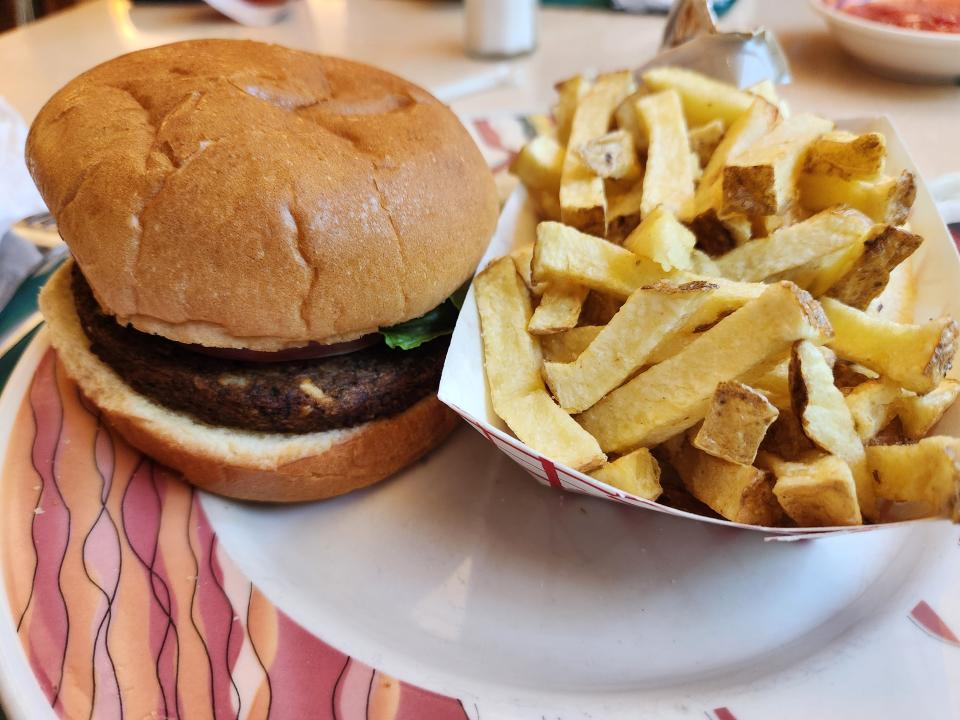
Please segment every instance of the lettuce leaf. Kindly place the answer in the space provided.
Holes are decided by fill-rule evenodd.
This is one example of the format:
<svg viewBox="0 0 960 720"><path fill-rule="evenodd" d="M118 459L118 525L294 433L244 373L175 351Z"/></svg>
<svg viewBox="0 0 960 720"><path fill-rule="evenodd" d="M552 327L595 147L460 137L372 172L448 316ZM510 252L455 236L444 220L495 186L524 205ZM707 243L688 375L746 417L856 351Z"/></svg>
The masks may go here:
<svg viewBox="0 0 960 720"><path fill-rule="evenodd" d="M468 281L436 308L417 318L379 330L389 347L395 349L410 350L432 340L452 333L469 286Z"/></svg>

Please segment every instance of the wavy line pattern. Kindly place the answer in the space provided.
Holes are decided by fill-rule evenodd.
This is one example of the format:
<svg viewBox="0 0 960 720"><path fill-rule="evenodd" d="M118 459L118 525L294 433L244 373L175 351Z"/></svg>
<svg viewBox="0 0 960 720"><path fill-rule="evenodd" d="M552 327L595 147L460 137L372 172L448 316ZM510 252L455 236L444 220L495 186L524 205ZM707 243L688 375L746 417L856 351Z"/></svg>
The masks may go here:
<svg viewBox="0 0 960 720"><path fill-rule="evenodd" d="M136 453L97 418L49 351L43 358L18 411L0 486L0 551L3 557L4 582L25 655L49 704L60 718L109 720L147 717L249 720L317 718L323 720L466 720L460 702L405 684L351 658L307 632L269 602L225 555L192 489L167 470Z"/></svg>

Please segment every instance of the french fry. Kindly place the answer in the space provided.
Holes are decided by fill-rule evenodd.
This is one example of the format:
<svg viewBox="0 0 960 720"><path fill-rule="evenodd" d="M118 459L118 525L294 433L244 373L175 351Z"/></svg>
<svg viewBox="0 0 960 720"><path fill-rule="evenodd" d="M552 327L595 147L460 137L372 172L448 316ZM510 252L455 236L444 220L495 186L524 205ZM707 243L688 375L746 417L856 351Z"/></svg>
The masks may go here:
<svg viewBox="0 0 960 720"><path fill-rule="evenodd" d="M792 408L793 407L780 408L780 415L769 429L761 447L762 451L771 452L784 459L798 462L815 450L815 446L805 434L800 420Z"/></svg>
<svg viewBox="0 0 960 720"><path fill-rule="evenodd" d="M575 327L579 319L584 301L589 289L579 285L559 282L547 283L542 293L540 301L527 327L528 332L535 335L546 335L565 331Z"/></svg>
<svg viewBox="0 0 960 720"><path fill-rule="evenodd" d="M856 431L853 419L842 394L833 382L833 373L823 356L813 344L807 341L799 341L792 347L789 374L793 411L800 420L804 433L813 443L827 452L839 457L849 465L856 485L857 497L862 515L870 520L876 517L876 502L870 477L867 471L863 445Z"/></svg>
<svg viewBox="0 0 960 720"><path fill-rule="evenodd" d="M950 367L958 345L958 325L951 318L942 318L921 324L902 324L875 317L830 298L821 298L821 303L836 333L828 344L840 357L864 366L894 381L906 389L921 394L931 391L941 383Z"/></svg>
<svg viewBox="0 0 960 720"><path fill-rule="evenodd" d="M573 328L564 332L550 335L544 335L540 337L541 348L545 362L562 363L574 362L604 328L600 325L586 325Z"/></svg>
<svg viewBox="0 0 960 720"><path fill-rule="evenodd" d="M719 145L726 130L726 126L721 119L717 118L703 125L690 128L688 132L691 150L695 153L700 163L701 167L706 168Z"/></svg>
<svg viewBox="0 0 960 720"><path fill-rule="evenodd" d="M590 88L590 82L581 76L577 75L559 83L555 87L558 94L558 100L553 109L553 113L556 124L558 142L564 146L568 145L574 115L581 100Z"/></svg>
<svg viewBox="0 0 960 720"><path fill-rule="evenodd" d="M556 282L576 284L625 299L631 295L637 288L654 283L666 275L658 265L649 259L640 257L623 248L601 239L585 234L565 225L549 222L538 224L531 276L535 282Z"/></svg>
<svg viewBox="0 0 960 720"><path fill-rule="evenodd" d="M783 214L793 201L797 191L797 181L807 149L816 138L832 129L833 124L826 119L804 113L784 120L729 162L722 171L723 213L743 213L750 216Z"/></svg>
<svg viewBox="0 0 960 720"><path fill-rule="evenodd" d="M636 112L636 101L647 93L646 89L640 89L625 98L616 109L614 114L618 128L625 130L631 134L636 150L644 153L648 146L648 140L646 129L642 127Z"/></svg>
<svg viewBox="0 0 960 720"><path fill-rule="evenodd" d="M923 238L900 228L889 226L882 226L863 243L862 251L852 265L826 292L830 296L849 306L862 310L867 308L872 300L883 292L890 278L890 272L908 258L922 244Z"/></svg>
<svg viewBox="0 0 960 720"><path fill-rule="evenodd" d="M606 459L595 440L553 402L546 391L541 375L541 353L538 343L525 330L532 314L530 297L510 258L504 257L494 262L475 278L474 284L481 325L485 369L494 410L507 424L519 439L554 459L576 469L588 470L600 466Z"/></svg>
<svg viewBox="0 0 960 720"><path fill-rule="evenodd" d="M653 92L675 90L682 101L684 114L689 125L694 126L703 125L715 119L721 119L728 127L750 108L755 96L731 85L714 80L696 72L678 67L660 67L648 71L642 75L643 84Z"/></svg>
<svg viewBox="0 0 960 720"><path fill-rule="evenodd" d="M510 172L517 176L527 188L545 191L555 195L559 193L560 183L565 154L564 147L558 143L556 139L545 135L540 135L527 142L515 157L510 167Z"/></svg>
<svg viewBox="0 0 960 720"><path fill-rule="evenodd" d="M704 421L693 440L692 445L709 454L729 462L745 465L753 465L756 455L768 429L780 413L761 393L746 385L733 381L725 381L717 385Z"/></svg>
<svg viewBox="0 0 960 720"><path fill-rule="evenodd" d="M787 461L769 453L761 453L758 462L759 466L770 470L776 478L773 491L784 512L800 527L856 526L862 524L862 517L857 498L856 487L848 464L834 455L808 454L802 461Z"/></svg>
<svg viewBox="0 0 960 720"><path fill-rule="evenodd" d="M725 277L745 281L759 281L800 266L862 241L871 226L870 221L859 212L847 209L829 209L801 222L782 228L769 237L752 240L717 259L716 264Z"/></svg>
<svg viewBox="0 0 960 720"><path fill-rule="evenodd" d="M591 290L585 301L580 320L580 325L606 325L619 310L625 299Z"/></svg>
<svg viewBox="0 0 960 720"><path fill-rule="evenodd" d="M927 435L940 420L948 409L955 403L960 392L960 381L948 378L942 381L938 387L924 395L903 395L899 398L895 409L905 433L910 440L919 440Z"/></svg>
<svg viewBox="0 0 960 720"><path fill-rule="evenodd" d="M718 257L749 241L752 235L752 224L749 218L743 215L720 216L717 210L709 208L688 222L689 227L696 237L697 245L711 257Z"/></svg>
<svg viewBox="0 0 960 720"><path fill-rule="evenodd" d="M659 206L649 213L644 219L624 241L623 247L637 255L651 259L665 271L692 269L691 255L697 238L676 219L674 215L665 206Z"/></svg>
<svg viewBox="0 0 960 720"><path fill-rule="evenodd" d="M567 412L576 413L586 410L612 390L620 385L646 362L650 353L662 339L669 336L705 299L716 286L701 281L680 285L662 281L648 288L641 288L631 295L613 318L573 363L544 363L544 374L548 385L562 408Z"/></svg>
<svg viewBox="0 0 960 720"><path fill-rule="evenodd" d="M546 190L539 190L534 188L528 190L532 201L536 210L536 214L539 219L544 220L559 221L561 216L561 211L557 194Z"/></svg>
<svg viewBox="0 0 960 720"><path fill-rule="evenodd" d="M546 287L544 284L534 283L532 279L532 269L533 243L516 249L511 252L510 256L514 262L518 273L521 277L527 287L534 295L538 296L542 294Z"/></svg>
<svg viewBox="0 0 960 720"><path fill-rule="evenodd" d="M863 443L870 441L895 417L898 404L903 392L899 386L892 382L882 379L864 381L852 389L844 398L851 415L857 433Z"/></svg>
<svg viewBox="0 0 960 720"><path fill-rule="evenodd" d="M675 355L653 366L608 395L578 418L584 428L610 452L623 452L642 446L651 447L691 427L704 418L717 383L739 377L773 356L785 353L791 344L798 339L822 340L830 334L829 324L816 303L809 295L790 283L779 283L768 286L762 294L716 324Z"/></svg>
<svg viewBox="0 0 960 720"><path fill-rule="evenodd" d="M663 492L660 482L660 476L661 472L659 464L647 448L642 448L603 465L590 473L592 477L614 487L636 496L650 500L656 500Z"/></svg>
<svg viewBox="0 0 960 720"><path fill-rule="evenodd" d="M916 180L910 172L904 171L896 177L884 177L874 181L860 180L846 180L837 176L804 174L799 179L800 202L807 209L814 212L841 204L859 210L876 222L899 226L906 221L916 196Z"/></svg>
<svg viewBox="0 0 960 720"><path fill-rule="evenodd" d="M746 88L746 92L762 98L768 102L776 106L780 105L782 101L776 89L776 87L771 80L767 79Z"/></svg>
<svg viewBox="0 0 960 720"><path fill-rule="evenodd" d="M705 166L695 196L691 213L682 219L690 219L712 209L718 213L722 207L722 181L723 169L731 160L744 152L773 128L779 117L776 107L761 99L753 99L747 111L743 114L731 125Z"/></svg>
<svg viewBox="0 0 960 720"><path fill-rule="evenodd" d="M875 445L867 447L866 454L868 466L875 480L877 497L895 502L916 503L922 505L921 516L951 514L956 522L960 513L958 498L960 491L960 439L940 436L924 438L917 443L904 445Z"/></svg>
<svg viewBox="0 0 960 720"><path fill-rule="evenodd" d="M804 163L804 173L835 176L846 180L857 179L872 179L883 172L886 155L886 140L882 134L874 132L857 135L844 131L833 131L822 136L812 143Z"/></svg>
<svg viewBox="0 0 960 720"><path fill-rule="evenodd" d="M790 410L792 406L789 382L789 374L790 358L787 357L770 368L763 367L745 376L743 382L762 392L767 399L782 411ZM836 362L836 355L828 348L824 346L817 346L828 365L832 368Z"/></svg>
<svg viewBox="0 0 960 720"><path fill-rule="evenodd" d="M639 179L632 179L617 181L607 181L604 186L608 201L607 218L607 231L606 238L612 242L622 242L640 222L643 191L642 175Z"/></svg>
<svg viewBox="0 0 960 720"><path fill-rule="evenodd" d="M690 260L691 264L691 271L699 275L713 277L720 277L721 273L716 264L710 256L701 250L694 248L691 252Z"/></svg>
<svg viewBox="0 0 960 720"><path fill-rule="evenodd" d="M677 93L668 90L639 98L636 102L637 116L649 139L643 186L641 212L643 216L650 214L656 207L662 205L674 212L679 212L684 205L692 199L694 192L694 181L692 167L689 161L689 142L686 125Z"/></svg>
<svg viewBox="0 0 960 720"><path fill-rule="evenodd" d="M594 173L578 152L567 152L564 161L559 196L562 220L566 224L600 236L605 235L607 206L603 179ZM568 144L568 148L577 148L607 132L613 112L621 100L634 90L632 76L628 70L599 76L577 106L573 116Z"/></svg>
<svg viewBox="0 0 960 720"><path fill-rule="evenodd" d="M905 323L913 322L916 304L916 275L913 267L912 258L908 258L891 271L887 284L881 294L872 300L865 311L869 315L891 321Z"/></svg>
<svg viewBox="0 0 960 720"><path fill-rule="evenodd" d="M688 491L695 497L723 517L734 522L767 526L777 525L783 514L774 495L771 474L757 468L728 462L701 451L691 445L685 436L681 442L666 443L663 447L670 463L676 471Z"/></svg>
<svg viewBox="0 0 960 720"><path fill-rule="evenodd" d="M675 355L718 322L761 294L766 286L759 283L741 283L717 277L707 277L683 276L683 280L698 279L718 285L717 289L713 291L676 332L662 340L652 352L648 360L650 364L655 364Z"/></svg>
<svg viewBox="0 0 960 720"><path fill-rule="evenodd" d="M633 141L631 134L625 130L620 129L605 134L587 141L580 145L576 150L589 168L599 177L616 179L635 178L640 175L640 167Z"/></svg>
<svg viewBox="0 0 960 720"><path fill-rule="evenodd" d="M865 242L853 242L848 245L799 266L773 276L776 279L782 279L789 280L808 291L815 297L820 297L831 287L835 285L857 265L859 258L864 254ZM864 237L868 237L872 230L868 230Z"/></svg>

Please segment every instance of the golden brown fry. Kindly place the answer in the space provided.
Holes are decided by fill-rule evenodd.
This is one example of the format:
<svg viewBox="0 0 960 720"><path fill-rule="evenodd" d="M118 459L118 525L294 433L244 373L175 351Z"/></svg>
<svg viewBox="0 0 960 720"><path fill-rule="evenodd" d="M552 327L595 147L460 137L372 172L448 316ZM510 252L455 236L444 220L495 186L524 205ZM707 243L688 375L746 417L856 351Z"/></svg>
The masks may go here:
<svg viewBox="0 0 960 720"><path fill-rule="evenodd" d="M873 299L865 311L871 316L902 323L912 323L914 319L916 306L916 277L911 256L904 261L890 272L890 276L886 286L879 296Z"/></svg>
<svg viewBox="0 0 960 720"><path fill-rule="evenodd" d="M913 516L952 515L956 522L960 513L958 498L960 494L960 439L933 435L914 444L900 445L873 445L866 449L867 462L875 481L877 497L896 502L920 504Z"/></svg>
<svg viewBox="0 0 960 720"><path fill-rule="evenodd" d="M845 180L840 177L802 174L799 183L801 205L813 212L838 205L845 205L859 210L876 222L899 226L906 221L916 196L916 180L910 172L904 170L899 176L881 178L875 181L855 180Z"/></svg>
<svg viewBox="0 0 960 720"><path fill-rule="evenodd" d="M648 139L645 128L643 128L636 114L636 101L647 93L646 89L640 89L625 98L616 109L614 114L616 121L617 127L630 133L637 151L645 152L648 145Z"/></svg>
<svg viewBox="0 0 960 720"><path fill-rule="evenodd" d="M952 318L942 318L918 325L896 323L875 317L830 298L821 298L822 305L836 333L828 344L841 358L858 363L896 382L906 389L921 394L931 391L941 383L951 365L958 343L958 325Z"/></svg>
<svg viewBox="0 0 960 720"><path fill-rule="evenodd" d="M722 120L718 118L705 124L689 129L689 137L691 149L699 159L702 168L706 168L724 136L727 127Z"/></svg>
<svg viewBox="0 0 960 720"><path fill-rule="evenodd" d="M856 431L862 442L866 443L874 438L894 418L898 404L903 392L899 386L892 382L880 378L860 383L845 395L845 401L853 419Z"/></svg>
<svg viewBox="0 0 960 720"><path fill-rule="evenodd" d="M732 380L718 383L705 419L692 442L695 447L709 454L727 461L743 465L752 465L756 457L757 451L768 429L780 413L761 393L746 385Z"/></svg>
<svg viewBox="0 0 960 720"><path fill-rule="evenodd" d="M762 453L758 459L758 465L773 472L776 479L773 491L785 513L800 527L854 526L862 524L862 517L857 499L856 487L848 464L834 455L807 454L801 461L787 461L769 453Z"/></svg>
<svg viewBox="0 0 960 720"><path fill-rule="evenodd" d="M534 283L532 279L532 269L533 243L516 249L509 254L514 261L517 271L530 291L537 296L541 295L546 286L542 284Z"/></svg>
<svg viewBox="0 0 960 720"><path fill-rule="evenodd" d="M690 229L696 237L698 247L710 256L716 258L749 241L752 235L752 225L750 219L742 215L720 216L715 208L710 208L692 218L688 224Z"/></svg>
<svg viewBox="0 0 960 720"><path fill-rule="evenodd" d="M703 125L719 118L728 126L734 122L749 109L756 97L751 94L693 71L677 67L660 67L648 71L642 75L643 84L653 92L675 90L680 96L687 121L691 126Z"/></svg>
<svg viewBox="0 0 960 720"><path fill-rule="evenodd" d="M556 196L559 192L560 183L565 154L565 149L554 138L544 135L540 135L527 142L514 159L510 167L510 172L517 176L526 187L530 189L546 191Z"/></svg>
<svg viewBox="0 0 960 720"><path fill-rule="evenodd" d="M807 341L801 341L794 344L791 353L789 376L793 411L800 420L804 432L808 438L825 451L839 457L849 465L856 484L858 502L863 516L869 519L876 518L876 502L871 481L866 468L863 444L856 432L853 419L841 393L833 383L833 373L823 356L813 344Z"/></svg>
<svg viewBox="0 0 960 720"><path fill-rule="evenodd" d="M904 395L900 397L895 408L905 434L912 440L918 440L927 435L956 401L960 391L960 381L948 378L942 381L938 387L924 395Z"/></svg>
<svg viewBox="0 0 960 720"><path fill-rule="evenodd" d="M604 328L600 325L584 325L556 334L540 336L540 342L545 362L564 363L574 362Z"/></svg>
<svg viewBox="0 0 960 720"><path fill-rule="evenodd" d="M801 266L847 247L860 243L871 227L870 221L863 215L855 210L834 208L820 213L802 222L782 228L769 237L752 240L717 259L716 264L724 276L737 280L758 281Z"/></svg>
<svg viewBox="0 0 960 720"><path fill-rule="evenodd" d="M584 304L580 319L580 325L606 325L619 310L623 303L624 299L591 290Z"/></svg>
<svg viewBox="0 0 960 720"><path fill-rule="evenodd" d="M607 219L607 230L606 239L612 242L621 243L640 222L643 188L642 175L640 178L615 181L607 180L605 186L608 200Z"/></svg>
<svg viewBox="0 0 960 720"><path fill-rule="evenodd" d="M636 496L650 500L656 500L662 493L662 488L660 484L660 466L648 449L642 448L603 465L590 473L592 477L614 487Z"/></svg>
<svg viewBox="0 0 960 720"><path fill-rule="evenodd" d="M777 525L782 517L782 511L773 493L772 476L764 471L753 467L728 462L696 449L685 436L682 441L667 443L662 446L671 464L690 493L723 517L734 522L767 526Z"/></svg>
<svg viewBox="0 0 960 720"><path fill-rule="evenodd" d="M739 156L773 128L779 116L777 109L772 105L764 100L758 98L753 100L748 110L731 125L705 167L702 175L689 213L683 215L681 219L688 220L712 210L718 213L722 207L722 177L724 168L732 158Z"/></svg>
<svg viewBox="0 0 960 720"><path fill-rule="evenodd" d="M539 303L527 327L528 332L535 335L545 335L562 332L576 326L588 289L579 285L559 282L546 284Z"/></svg>
<svg viewBox="0 0 960 720"><path fill-rule="evenodd" d="M694 183L686 125L677 93L670 90L642 97L635 102L637 115L649 138L643 186L641 212L644 217L661 204L676 214L693 197Z"/></svg>
<svg viewBox="0 0 960 720"><path fill-rule="evenodd" d="M564 223L593 234L603 236L606 231L607 203L603 179L594 173L577 152L566 152L561 178L560 195L561 217ZM632 75L628 70L599 76L578 105L573 117L568 144L568 148L577 148L607 132L613 112L621 100L633 90Z"/></svg>
<svg viewBox="0 0 960 720"><path fill-rule="evenodd" d="M626 130L615 130L587 141L579 146L576 150L587 165L595 174L603 178L621 179L628 178L637 178L641 171L632 137Z"/></svg>
<svg viewBox="0 0 960 720"><path fill-rule="evenodd" d="M565 147L568 143L574 115L581 100L590 88L590 82L581 76L578 75L556 84L555 88L558 94L558 100L553 109L553 113L557 129L557 138L559 143Z"/></svg>
<svg viewBox="0 0 960 720"><path fill-rule="evenodd" d="M624 241L623 247L633 253L654 260L664 271L692 269L691 255L696 241L695 236L677 220L671 211L663 206L659 206L652 211Z"/></svg>
<svg viewBox="0 0 960 720"><path fill-rule="evenodd" d="M596 237L587 235L567 226L545 221L537 226L537 240L535 244L532 275L535 282L563 282L585 286L597 291L625 299L640 287L652 284L666 275L658 265L652 261L638 256L623 248Z"/></svg>
<svg viewBox="0 0 960 720"><path fill-rule="evenodd" d="M610 452L624 452L640 446L651 447L694 425L705 416L715 387L719 382L741 376L773 356L784 353L796 339L821 339L829 335L830 328L817 303L806 293L790 283L779 283L768 286L758 298L749 302L705 332L675 355L653 366L607 396L579 417L581 424Z"/></svg>
<svg viewBox="0 0 960 720"><path fill-rule="evenodd" d="M796 194L799 171L808 148L815 139L832 128L832 123L820 117L804 114L784 120L729 162L722 171L723 213L743 213L749 216L759 216L783 214L793 202Z"/></svg>
<svg viewBox="0 0 960 720"><path fill-rule="evenodd" d="M509 257L504 257L492 263L476 277L474 284L481 325L485 370L494 410L507 424L520 440L557 461L577 469L588 470L600 465L606 459L595 440L553 402L546 391L541 375L541 353L538 343L525 330L532 314L532 308L528 292Z"/></svg>
<svg viewBox="0 0 960 720"><path fill-rule="evenodd" d="M804 172L815 174L836 176L846 180L874 178L883 171L886 155L886 139L881 133L871 132L857 135L844 131L834 131L821 136L810 147L804 166Z"/></svg>
<svg viewBox="0 0 960 720"><path fill-rule="evenodd" d="M562 408L571 413L581 412L592 406L606 394L621 384L647 362L650 353L662 340L680 327L685 319L697 309L716 286L700 281L680 285L663 281L650 287L637 290L628 298L619 311L582 354L572 363L545 363L544 373L547 383Z"/></svg>
<svg viewBox="0 0 960 720"><path fill-rule="evenodd" d="M849 269L826 291L828 295L847 305L861 310L866 309L872 300L882 293L888 282L892 270L905 260L919 247L923 240L920 236L896 227L887 225L879 228L864 242L862 252Z"/></svg>
<svg viewBox="0 0 960 720"><path fill-rule="evenodd" d="M742 283L728 280L718 277L706 277L684 276L684 279L698 279L707 281L718 286L695 312L686 320L678 331L660 342L651 353L648 363L655 364L675 355L718 322L761 294L766 286L759 283Z"/></svg>

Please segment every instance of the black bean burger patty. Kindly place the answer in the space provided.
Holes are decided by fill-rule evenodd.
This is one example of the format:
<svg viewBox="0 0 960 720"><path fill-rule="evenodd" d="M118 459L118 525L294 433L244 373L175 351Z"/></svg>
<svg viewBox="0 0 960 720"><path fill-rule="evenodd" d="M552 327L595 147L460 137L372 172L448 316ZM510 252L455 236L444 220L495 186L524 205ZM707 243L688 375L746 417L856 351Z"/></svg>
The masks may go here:
<svg viewBox="0 0 960 720"><path fill-rule="evenodd" d="M112 316L103 313L84 277L75 264L73 271L73 287L78 314L94 353L136 391L173 410L183 412L209 424L265 432L300 433L345 428L401 412L437 389L449 339L439 338L413 350L392 350L382 343L345 355L316 359L270 363L237 361L202 355L181 344L120 325Z"/></svg>

